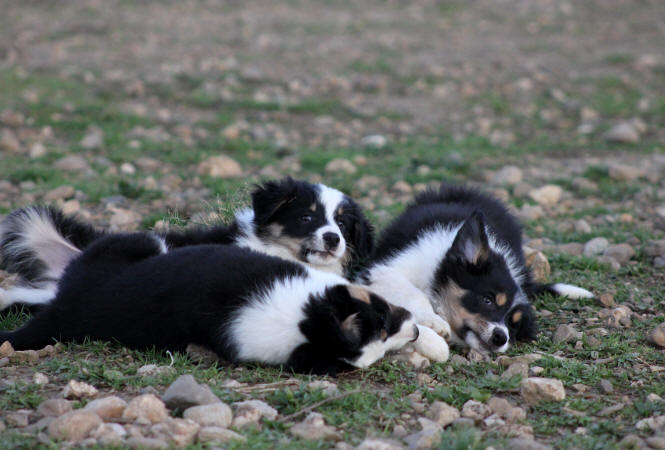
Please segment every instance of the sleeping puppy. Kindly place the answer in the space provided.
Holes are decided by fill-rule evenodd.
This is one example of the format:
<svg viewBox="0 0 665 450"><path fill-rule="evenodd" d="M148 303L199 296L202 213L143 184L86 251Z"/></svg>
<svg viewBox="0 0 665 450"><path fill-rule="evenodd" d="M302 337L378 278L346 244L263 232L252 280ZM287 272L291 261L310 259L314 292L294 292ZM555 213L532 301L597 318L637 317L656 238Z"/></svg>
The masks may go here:
<svg viewBox="0 0 665 450"><path fill-rule="evenodd" d="M9 341L16 350L38 349L56 341L81 342L85 339L113 341L134 349L184 350L188 344L196 344L210 349L231 362L257 362L280 365L297 372L335 375L341 371L369 366L388 351L395 350L418 338L418 329L408 310L391 305L380 297L334 274L311 269L303 265L231 245L201 245L184 247L166 253L163 239L149 233L124 235L118 234L96 240L68 265L60 279L56 298L41 309L24 327L12 332L0 332L0 342Z"/></svg>
<svg viewBox="0 0 665 450"><path fill-rule="evenodd" d="M267 254L302 263L317 269L349 277L373 249L373 230L360 208L353 200L339 191L324 185L294 180L290 177L279 181L272 181L256 187L252 193L252 208L240 211L231 224L167 232L163 236L167 247L172 248L203 244L233 244ZM0 290L0 310L16 303L39 305L47 303L55 297L58 281L68 263L90 244L108 233L97 229L72 217L66 216L53 207L35 206L14 211L0 225L0 268L20 275L23 284L6 291Z"/></svg>
<svg viewBox="0 0 665 450"><path fill-rule="evenodd" d="M451 185L443 183L438 191L428 191L417 196L412 204L382 233L368 270L361 277L372 291L392 302L411 311L418 323L432 328L442 335L451 332L452 341L486 353L507 351L511 341L529 341L535 339L537 328L529 298L543 291L572 298L594 297L590 291L564 284L543 285L534 282L526 266L522 248L521 226L501 202L488 195L467 187Z"/></svg>

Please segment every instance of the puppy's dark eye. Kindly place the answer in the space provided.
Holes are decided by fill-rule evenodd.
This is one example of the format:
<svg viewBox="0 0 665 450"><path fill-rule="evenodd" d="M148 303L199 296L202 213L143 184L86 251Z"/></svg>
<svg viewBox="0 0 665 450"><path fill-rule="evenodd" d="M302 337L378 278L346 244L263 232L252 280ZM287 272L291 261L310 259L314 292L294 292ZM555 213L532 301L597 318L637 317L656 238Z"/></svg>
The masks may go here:
<svg viewBox="0 0 665 450"><path fill-rule="evenodd" d="M493 296L487 295L486 294L483 298L483 303L487 305L492 305L494 304L494 300Z"/></svg>
<svg viewBox="0 0 665 450"><path fill-rule="evenodd" d="M303 223L307 223L311 222L313 218L312 215L308 214L305 214L301 216L299 220Z"/></svg>
<svg viewBox="0 0 665 450"><path fill-rule="evenodd" d="M342 232L345 230L346 226L344 222L340 220L336 220L338 221L336 222L338 226Z"/></svg>

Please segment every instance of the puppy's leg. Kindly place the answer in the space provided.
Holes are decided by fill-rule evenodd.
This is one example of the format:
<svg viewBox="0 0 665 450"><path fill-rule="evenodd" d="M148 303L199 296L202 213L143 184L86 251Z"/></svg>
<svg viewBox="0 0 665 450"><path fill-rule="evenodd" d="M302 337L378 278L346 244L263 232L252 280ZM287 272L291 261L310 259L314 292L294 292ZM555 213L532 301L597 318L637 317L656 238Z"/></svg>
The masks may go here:
<svg viewBox="0 0 665 450"><path fill-rule="evenodd" d="M0 312L13 304L20 303L28 305L42 305L50 303L56 295L56 285L52 284L47 287L43 288L15 287L5 290L0 287Z"/></svg>
<svg viewBox="0 0 665 450"><path fill-rule="evenodd" d="M416 351L429 359L436 362L446 362L449 356L449 347L446 341L432 329L418 324L419 334L418 338L413 344Z"/></svg>

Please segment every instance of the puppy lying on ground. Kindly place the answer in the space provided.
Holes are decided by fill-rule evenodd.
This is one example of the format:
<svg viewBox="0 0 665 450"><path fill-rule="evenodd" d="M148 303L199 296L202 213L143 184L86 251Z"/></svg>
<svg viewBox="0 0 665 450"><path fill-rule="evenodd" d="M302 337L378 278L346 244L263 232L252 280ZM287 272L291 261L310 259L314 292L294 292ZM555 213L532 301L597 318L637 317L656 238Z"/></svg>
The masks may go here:
<svg viewBox="0 0 665 450"><path fill-rule="evenodd" d="M146 234L116 235L98 239L68 265L61 277L55 299L43 308L24 327L12 332L0 332L0 342L8 341L18 350L41 348L55 341L81 341L85 339L113 341L134 349L184 350L189 343L209 348L225 359L234 362L258 362L284 365L287 369L299 372L335 375L339 371L368 366L385 354L417 339L419 331L408 310L391 305L380 297L334 274L314 270L293 262L229 245L196 245L167 252L163 238Z"/></svg>
<svg viewBox="0 0 665 450"><path fill-rule="evenodd" d="M381 235L367 271L361 275L368 288L393 303L411 311L417 323L430 327L442 335L451 332L453 341L473 348L483 353L507 351L510 341L529 341L536 337L537 328L529 298L543 291L572 298L594 297L590 291L564 284L543 285L534 282L526 266L522 248L521 227L501 202L474 189L443 183L438 191L428 191L417 196L414 201Z"/></svg>
<svg viewBox="0 0 665 450"><path fill-rule="evenodd" d="M280 181L268 182L252 191L252 208L240 211L232 224L168 232L163 236L166 247L172 248L203 244L233 244L267 254L302 263L317 269L347 276L352 274L373 249L373 229L356 203L341 192L321 184L312 184L287 178ZM16 303L31 305L47 305L55 296L58 282L68 263L93 242L108 234L76 219L65 215L55 208L43 206L34 206L14 211L0 225L0 268L20 274L21 284L7 291L0 290L0 310Z"/></svg>

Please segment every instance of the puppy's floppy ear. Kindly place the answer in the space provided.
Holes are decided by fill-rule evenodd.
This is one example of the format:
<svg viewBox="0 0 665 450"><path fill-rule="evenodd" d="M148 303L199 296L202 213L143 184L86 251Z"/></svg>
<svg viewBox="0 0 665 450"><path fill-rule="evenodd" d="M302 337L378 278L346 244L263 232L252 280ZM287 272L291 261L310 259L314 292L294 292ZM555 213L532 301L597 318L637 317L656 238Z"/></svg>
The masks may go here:
<svg viewBox="0 0 665 450"><path fill-rule="evenodd" d="M529 304L523 304L513 309L508 315L507 320L510 331L511 340L523 341L527 342L535 340L537 336L538 329L532 306Z"/></svg>
<svg viewBox="0 0 665 450"><path fill-rule="evenodd" d="M484 217L481 212L476 211L466 220L458 232L448 254L459 262L475 266L480 266L486 262L490 254L490 250L488 238L485 230Z"/></svg>
<svg viewBox="0 0 665 450"><path fill-rule="evenodd" d="M360 337L361 332L360 329L360 324L358 320L358 312L357 312L350 315L343 320L340 325L343 332L351 341L357 341Z"/></svg>
<svg viewBox="0 0 665 450"><path fill-rule="evenodd" d="M374 228L370 222L365 217L358 206L354 219L352 241L352 246L355 251L356 259L363 260L369 257L374 248Z"/></svg>
<svg viewBox="0 0 665 450"><path fill-rule="evenodd" d="M252 204L254 212L254 220L257 225L261 225L265 224L283 207L293 200L297 194L295 182L290 176L285 179L278 181L272 181L266 182L262 185L257 187L252 193Z"/></svg>

